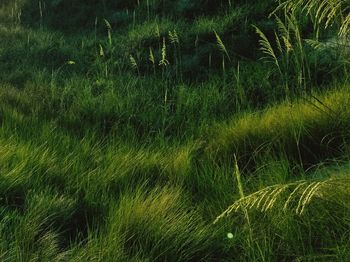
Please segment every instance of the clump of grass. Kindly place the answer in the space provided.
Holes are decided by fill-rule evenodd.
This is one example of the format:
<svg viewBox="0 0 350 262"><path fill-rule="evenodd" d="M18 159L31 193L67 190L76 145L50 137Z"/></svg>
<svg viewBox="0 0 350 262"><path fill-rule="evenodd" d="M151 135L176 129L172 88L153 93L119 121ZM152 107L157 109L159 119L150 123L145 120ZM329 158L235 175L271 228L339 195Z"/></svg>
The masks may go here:
<svg viewBox="0 0 350 262"><path fill-rule="evenodd" d="M208 144L206 150L208 154L221 158L228 155L235 153L239 156L245 156L255 151L261 153L264 148L268 151L271 147L268 143L273 143L272 148L281 146L291 154L293 151L293 147L298 147L298 140L302 139L303 143L311 142L310 146L321 147L325 142L324 138L338 131L340 127L349 125L349 120L345 112L347 107L345 106L348 102L348 93L346 88L342 90L333 91L322 97L319 97L320 102L304 101L296 102L292 105L288 103L273 107L262 113L257 114L245 115L226 124L218 124L213 130L214 135ZM343 141L338 144L339 148L343 145Z"/></svg>
<svg viewBox="0 0 350 262"><path fill-rule="evenodd" d="M98 184L109 190L123 189L128 188L132 185L136 186L142 183L146 184L151 188L157 185L165 185L171 183L171 184L182 185L189 174L191 170L193 153L197 147L196 145L186 145L186 146L155 150L144 148L137 149L127 146L118 145L119 149L115 147L111 147L106 153L106 158L104 161L106 165L101 171L91 176L90 179L98 181L103 176L103 182Z"/></svg>
<svg viewBox="0 0 350 262"><path fill-rule="evenodd" d="M186 209L185 200L182 193L177 189L173 188L159 188L147 193L142 190L134 190L134 193L125 194L117 205L112 205L106 229L107 234L102 236L93 251L97 253L91 255L101 261L103 261L120 258L123 253L125 259L133 259L137 258L159 261L167 260L176 257L177 260L186 261L188 260L209 258L211 249L209 240L216 232L211 232L209 228L202 224L195 211L183 212Z"/></svg>
<svg viewBox="0 0 350 262"><path fill-rule="evenodd" d="M209 34L213 31L215 31L219 34L222 34L228 31L228 29L243 19L244 19L247 14L246 8L241 7L236 7L235 9L231 9L226 13L220 16L209 17L205 16L198 17L195 21L193 26L191 29L194 34L203 35Z"/></svg>
<svg viewBox="0 0 350 262"><path fill-rule="evenodd" d="M255 29L260 38L259 42L261 51L266 55L267 59L272 61L275 65L285 87L286 96L289 97L291 93L302 93L307 91L311 88L308 87L311 83L312 78L310 74L310 63L305 48L302 37L302 34L299 22L296 18L294 14L285 13L284 17L285 21L284 23L277 15L275 19L279 31L274 31L276 44L272 44L265 34L256 26ZM292 83L295 78L295 84ZM276 48L272 47L276 45Z"/></svg>
<svg viewBox="0 0 350 262"><path fill-rule="evenodd" d="M24 216L14 231L14 236L15 249L11 249L13 257L19 260L27 260L44 259L62 261L67 257L68 253L61 249L59 244L60 238L59 236L60 230L58 221L62 221L62 219L70 217L74 206L74 201L70 199L53 194L49 192L38 193L31 192L27 197L24 209L25 213Z"/></svg>
<svg viewBox="0 0 350 262"><path fill-rule="evenodd" d="M300 0L296 1L282 1L277 8L275 12L282 9L295 13L300 12L305 13L313 18L312 21L314 23L315 31L319 34L321 27L327 28L333 26L331 25L337 24L339 29L339 36L345 36L348 34L350 22L350 16L347 12L348 7L349 7L348 3L340 0L330 1L326 0L318 1L313 0L309 1Z"/></svg>

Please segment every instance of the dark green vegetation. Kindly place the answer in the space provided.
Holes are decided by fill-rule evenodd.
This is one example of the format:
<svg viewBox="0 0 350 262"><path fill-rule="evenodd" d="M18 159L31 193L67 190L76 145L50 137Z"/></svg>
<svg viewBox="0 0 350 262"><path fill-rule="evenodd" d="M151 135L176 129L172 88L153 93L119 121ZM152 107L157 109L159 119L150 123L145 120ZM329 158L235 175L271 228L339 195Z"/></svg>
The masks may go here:
<svg viewBox="0 0 350 262"><path fill-rule="evenodd" d="M136 0L73 0L2 0L0 7L0 260L5 261L346 261L350 256L350 85L347 76L350 58L349 47L346 43L350 21L348 2L338 0L292 1Z"/></svg>

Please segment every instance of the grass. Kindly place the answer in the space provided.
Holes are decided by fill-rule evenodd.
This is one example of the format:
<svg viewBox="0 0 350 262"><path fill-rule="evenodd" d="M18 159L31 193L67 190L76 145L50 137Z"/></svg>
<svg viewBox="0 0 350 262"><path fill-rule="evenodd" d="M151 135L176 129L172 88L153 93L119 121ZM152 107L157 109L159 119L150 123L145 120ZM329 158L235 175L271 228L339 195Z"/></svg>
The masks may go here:
<svg viewBox="0 0 350 262"><path fill-rule="evenodd" d="M213 1L143 1L139 3L104 1L95 5L79 1L79 10L64 1L47 1L41 16L37 6L30 1L7 1L0 5L0 123L0 258L5 261L308 261L346 261L350 254L349 153L350 100L346 51L329 46L321 50L322 38L316 39L314 28L320 29L319 36L328 35L335 37L346 29L346 21L342 20L325 29L324 24L313 25L314 20L290 13L291 6L278 6L274 1L266 0L255 3L240 1L215 1L215 8L210 8ZM273 63L267 63L263 51L274 52ZM280 18L276 20L267 18L273 10ZM309 17L315 13L310 8Z"/></svg>
<svg viewBox="0 0 350 262"><path fill-rule="evenodd" d="M348 95L348 88L346 87L330 91L322 96L316 95L311 98L303 99L300 101L289 102L267 109L263 112L252 114L245 114L230 121L226 124L219 124L213 128L214 135L210 134L211 139L206 149L209 154L215 153L220 159L225 155L232 155L232 151L241 156L250 155L254 152L261 155L265 150L270 154L271 147L269 143L273 143L272 147L275 147L277 151L288 148L290 154L294 151L305 151L301 157L300 162L304 157L318 161L323 152L327 152L327 158L332 150L335 154L340 149L347 146L347 135L346 130L349 123L348 115L347 111L349 98Z"/></svg>

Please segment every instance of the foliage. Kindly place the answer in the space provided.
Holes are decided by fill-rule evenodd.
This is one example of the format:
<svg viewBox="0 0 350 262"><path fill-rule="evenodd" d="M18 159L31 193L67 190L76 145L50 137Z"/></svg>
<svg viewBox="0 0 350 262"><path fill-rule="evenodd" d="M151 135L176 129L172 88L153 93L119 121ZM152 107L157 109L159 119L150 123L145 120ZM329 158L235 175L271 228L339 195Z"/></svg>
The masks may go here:
<svg viewBox="0 0 350 262"><path fill-rule="evenodd" d="M340 36L346 27L346 1L323 1L317 6L314 1L252 1L187 1L183 0L97 1L68 0L25 1L13 0L0 2L0 208L0 259L6 261L258 261L321 260L344 261L349 258L350 200L349 196L350 108L349 83L347 77L349 51Z"/></svg>

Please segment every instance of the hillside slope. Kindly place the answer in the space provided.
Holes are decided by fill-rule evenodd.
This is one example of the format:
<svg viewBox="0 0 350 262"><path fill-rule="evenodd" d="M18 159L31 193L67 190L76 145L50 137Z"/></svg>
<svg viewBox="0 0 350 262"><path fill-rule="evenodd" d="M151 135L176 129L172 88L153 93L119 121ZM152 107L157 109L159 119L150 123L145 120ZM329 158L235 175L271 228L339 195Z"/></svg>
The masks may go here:
<svg viewBox="0 0 350 262"><path fill-rule="evenodd" d="M23 0L0 2L0 258L7 261L346 261L350 255L350 133L350 84L347 78L349 56L337 33L347 9L333 9L336 18L330 27L315 23L313 5L307 13L288 5L278 8L278 1L172 1L162 0L128 1L70 1L64 0L30 1ZM304 1L296 1L302 9Z"/></svg>

